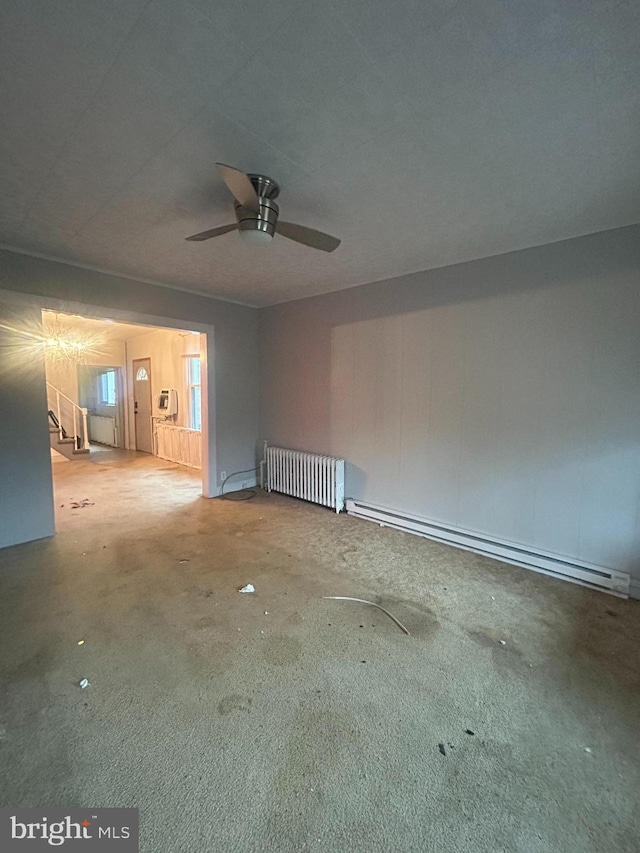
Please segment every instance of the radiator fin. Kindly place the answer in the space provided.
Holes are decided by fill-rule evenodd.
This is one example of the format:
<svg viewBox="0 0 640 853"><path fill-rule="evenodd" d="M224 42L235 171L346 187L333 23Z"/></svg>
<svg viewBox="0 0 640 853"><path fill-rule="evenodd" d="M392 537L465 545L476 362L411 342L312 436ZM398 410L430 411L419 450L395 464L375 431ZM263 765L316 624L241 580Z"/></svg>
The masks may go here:
<svg viewBox="0 0 640 853"><path fill-rule="evenodd" d="M106 416L88 415L88 421L89 439L98 443L114 447L117 445L116 434L116 423L115 418Z"/></svg>

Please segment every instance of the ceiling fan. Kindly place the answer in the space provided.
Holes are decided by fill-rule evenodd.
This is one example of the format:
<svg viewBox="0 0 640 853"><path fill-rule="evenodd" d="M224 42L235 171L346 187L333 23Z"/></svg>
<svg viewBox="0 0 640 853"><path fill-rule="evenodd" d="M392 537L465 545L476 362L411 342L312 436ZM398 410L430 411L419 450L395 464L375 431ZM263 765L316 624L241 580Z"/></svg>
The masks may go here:
<svg viewBox="0 0 640 853"><path fill-rule="evenodd" d="M340 244L340 240L322 232L294 223L279 221L279 206L274 202L280 191L279 185L269 177L252 173L247 174L225 164L216 163L219 174L235 198L236 223L225 225L187 237L187 241L202 241L237 230L246 242L256 245L266 245L270 243L275 233L307 246L327 252L333 252Z"/></svg>

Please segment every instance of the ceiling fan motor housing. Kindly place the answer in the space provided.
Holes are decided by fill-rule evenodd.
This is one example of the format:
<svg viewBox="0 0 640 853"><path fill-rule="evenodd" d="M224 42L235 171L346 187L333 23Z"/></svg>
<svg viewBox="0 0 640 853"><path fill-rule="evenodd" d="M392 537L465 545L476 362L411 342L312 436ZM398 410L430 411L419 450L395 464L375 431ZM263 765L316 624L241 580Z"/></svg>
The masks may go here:
<svg viewBox="0 0 640 853"><path fill-rule="evenodd" d="M278 205L270 199L259 197L260 205L260 211L257 213L235 202L235 213L238 225L240 231L263 231L274 237L279 211Z"/></svg>
<svg viewBox="0 0 640 853"><path fill-rule="evenodd" d="M263 231L274 237L280 207L274 202L279 193L279 185L267 176L252 174L248 176L259 198L260 210L256 212L245 207L236 201L234 206L236 217L240 231Z"/></svg>
<svg viewBox="0 0 640 853"><path fill-rule="evenodd" d="M277 182L267 176L253 173L249 173L247 176L252 184L258 196L262 198L273 199L277 198L280 192L280 188Z"/></svg>

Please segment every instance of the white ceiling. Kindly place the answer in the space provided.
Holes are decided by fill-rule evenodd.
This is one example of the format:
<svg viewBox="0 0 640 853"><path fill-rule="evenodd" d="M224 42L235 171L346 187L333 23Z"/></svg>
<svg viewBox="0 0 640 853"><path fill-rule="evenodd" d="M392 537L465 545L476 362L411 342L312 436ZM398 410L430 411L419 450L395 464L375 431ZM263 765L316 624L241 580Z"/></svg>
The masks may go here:
<svg viewBox="0 0 640 853"><path fill-rule="evenodd" d="M640 222L639 92L640 88L640 3L630 0L282 0L3 0L0 13L0 242L8 246L256 305L265 305L410 272ZM244 245L234 233L203 243L186 243L186 235L233 221L232 201L213 169L216 160L269 175L281 183L281 217L333 233L344 241L334 254L320 253L278 237L266 250Z"/></svg>

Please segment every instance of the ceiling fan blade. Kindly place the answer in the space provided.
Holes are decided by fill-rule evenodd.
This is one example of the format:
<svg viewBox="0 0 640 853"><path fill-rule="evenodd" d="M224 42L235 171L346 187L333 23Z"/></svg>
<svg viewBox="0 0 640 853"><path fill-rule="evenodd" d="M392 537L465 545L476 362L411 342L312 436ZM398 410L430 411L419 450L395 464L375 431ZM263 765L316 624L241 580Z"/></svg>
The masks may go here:
<svg viewBox="0 0 640 853"><path fill-rule="evenodd" d="M260 205L258 196L254 187L246 174L230 166L220 163L215 163L221 177L236 200L244 207L256 213L260 213Z"/></svg>
<svg viewBox="0 0 640 853"><path fill-rule="evenodd" d="M185 238L188 241L202 241L225 234L238 229L238 223L234 223L226 225L196 234Z"/></svg>
<svg viewBox="0 0 640 853"><path fill-rule="evenodd" d="M332 252L340 245L341 240L322 232L297 224L282 221L278 221L276 228L276 232L292 240L307 246L327 252Z"/></svg>

